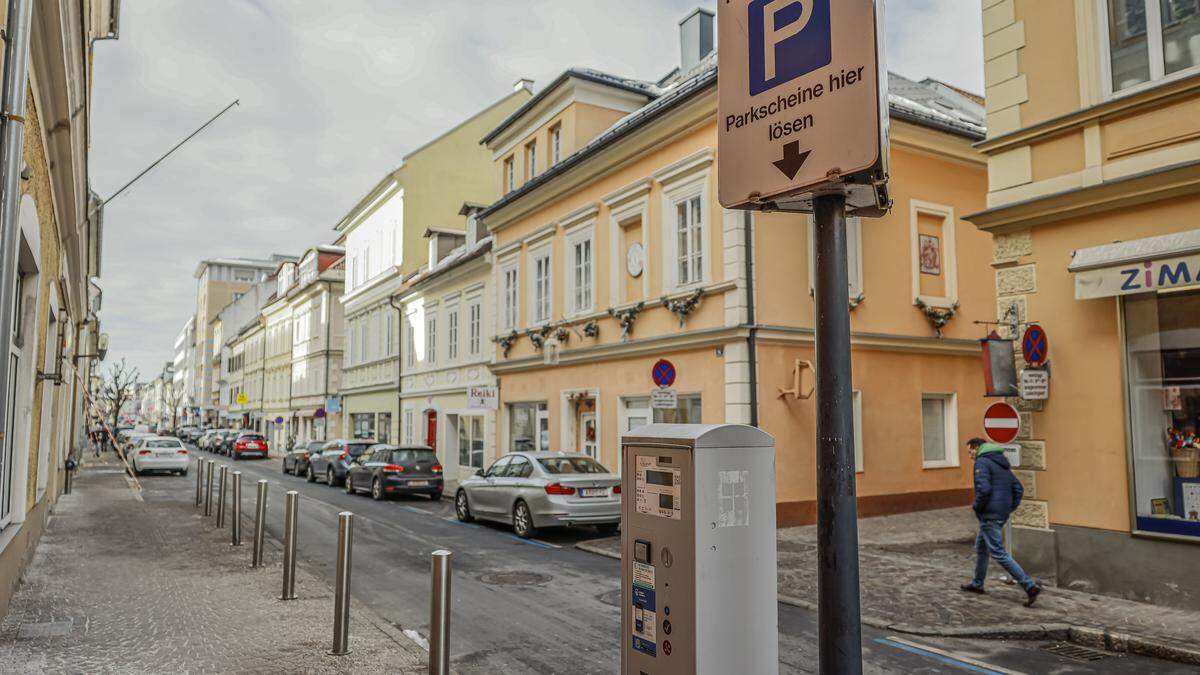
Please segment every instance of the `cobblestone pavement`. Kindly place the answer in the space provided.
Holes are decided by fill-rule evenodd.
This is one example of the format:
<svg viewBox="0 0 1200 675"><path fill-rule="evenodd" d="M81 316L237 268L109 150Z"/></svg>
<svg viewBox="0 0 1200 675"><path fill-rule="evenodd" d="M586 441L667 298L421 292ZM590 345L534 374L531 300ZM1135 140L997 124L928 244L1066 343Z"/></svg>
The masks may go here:
<svg viewBox="0 0 1200 675"><path fill-rule="evenodd" d="M958 589L973 574L975 521L969 509L963 508L863 519L859 521L861 596L862 613L865 623L901 630L1026 627L1033 625L1066 624L1120 633L1183 649L1200 651L1200 613L1054 587L1051 580L1043 580L1047 587L1033 608L1023 607L1025 595L1018 587L991 580L1002 571L993 563L986 596L967 595ZM782 601L808 608L816 608L817 559L815 526L780 529L778 539L779 594ZM619 538L588 541L580 547L619 558Z"/></svg>
<svg viewBox="0 0 1200 675"><path fill-rule="evenodd" d="M0 623L0 672L39 673L179 673L202 672L243 673L424 673L425 653L415 643L355 601L351 610L350 656L328 656L332 638L333 589L300 567L297 579L301 600L279 602L281 581L280 546L270 540L264 569L249 569L251 524L245 520L243 547L229 546L230 529L217 530L183 497L144 502L130 488L116 463L92 460L76 477L74 493L61 499L7 616Z"/></svg>

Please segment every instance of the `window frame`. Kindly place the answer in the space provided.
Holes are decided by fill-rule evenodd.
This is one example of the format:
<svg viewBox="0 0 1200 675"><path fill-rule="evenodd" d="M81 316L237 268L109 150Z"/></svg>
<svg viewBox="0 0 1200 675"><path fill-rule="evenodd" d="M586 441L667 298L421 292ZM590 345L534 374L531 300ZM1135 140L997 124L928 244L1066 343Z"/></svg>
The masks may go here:
<svg viewBox="0 0 1200 675"><path fill-rule="evenodd" d="M517 330L520 325L520 261L516 255L511 260L503 261L499 267L500 280L497 285L500 296L498 305L500 309L499 325L502 331Z"/></svg>
<svg viewBox="0 0 1200 675"><path fill-rule="evenodd" d="M569 269L567 275L567 297L570 309L569 316L577 316L592 312L596 305L596 247L594 223L587 223L567 233L566 238ZM580 287L576 279L579 266L578 251L579 247L587 244L588 254L586 287L587 295L587 304L579 303Z"/></svg>
<svg viewBox="0 0 1200 675"><path fill-rule="evenodd" d="M864 287L862 219L856 216L846 216L849 289L850 298L854 299L860 294L865 293ZM808 288L810 296L815 295L815 223L812 215L807 215L807 238ZM851 261L850 257L854 255L855 259Z"/></svg>
<svg viewBox="0 0 1200 675"><path fill-rule="evenodd" d="M437 362L437 307L426 307L425 314L425 352L424 356L426 367L433 367Z"/></svg>
<svg viewBox="0 0 1200 675"><path fill-rule="evenodd" d="M562 123L559 122L550 127L549 132L550 159L549 166L552 167L562 161Z"/></svg>
<svg viewBox="0 0 1200 675"><path fill-rule="evenodd" d="M458 304L452 304L446 306L446 315L447 321L446 332L447 346L446 357L448 362L455 362L459 359L460 351L460 314Z"/></svg>
<svg viewBox="0 0 1200 675"><path fill-rule="evenodd" d="M713 267L713 252L710 240L711 235L713 206L710 197L710 170L706 169L690 177L663 188L664 205L662 215L663 229L667 230L669 224L669 237L664 231L663 242L663 253L665 265L663 284L667 293L673 293L700 287L714 280ZM680 253L678 244L679 224L677 218L679 204L691 201L699 197L700 217L697 225L701 247L699 251L698 278L689 278L685 284L679 278ZM646 224L643 222L643 239L647 236ZM694 251L688 255L696 256Z"/></svg>
<svg viewBox="0 0 1200 675"><path fill-rule="evenodd" d="M467 303L468 327L468 356L473 357L479 357L482 351L482 333L483 329L482 298L471 298Z"/></svg>
<svg viewBox="0 0 1200 675"><path fill-rule="evenodd" d="M920 414L922 441L922 469L956 468L960 466L960 454L958 444L957 393L922 392L920 400L923 407L924 400L941 400L943 407L943 433L945 452L941 460L926 460L924 454L924 422L923 409Z"/></svg>
<svg viewBox="0 0 1200 675"><path fill-rule="evenodd" d="M538 174L537 167L537 139L535 138L524 145L524 154L526 173L526 182L533 180Z"/></svg>
<svg viewBox="0 0 1200 675"><path fill-rule="evenodd" d="M516 190L515 179L515 154L509 156L502 161L502 184L504 193L507 194Z"/></svg>
<svg viewBox="0 0 1200 675"><path fill-rule="evenodd" d="M531 326L548 323L553 320L554 285L552 244L548 243L528 252L531 276L530 285L530 314L528 322ZM545 277L544 282L538 278L538 272L539 264L544 260ZM544 289L544 297L539 299L539 293Z"/></svg>
<svg viewBox="0 0 1200 675"><path fill-rule="evenodd" d="M1160 0L1144 0L1146 11L1146 36L1150 73L1148 81L1119 90L1114 88L1112 68L1112 54L1109 39L1109 3L1113 0L1094 0L1097 17L1097 41L1102 91L1106 101L1131 95L1176 81L1200 74L1200 63L1172 74L1166 74L1165 44L1163 38L1161 6Z"/></svg>

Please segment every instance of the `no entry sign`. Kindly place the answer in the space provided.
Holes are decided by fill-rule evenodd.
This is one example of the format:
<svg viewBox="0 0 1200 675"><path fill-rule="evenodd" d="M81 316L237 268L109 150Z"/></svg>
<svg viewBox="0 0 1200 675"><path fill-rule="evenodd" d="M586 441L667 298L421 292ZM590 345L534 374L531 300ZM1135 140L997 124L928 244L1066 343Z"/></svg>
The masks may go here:
<svg viewBox="0 0 1200 675"><path fill-rule="evenodd" d="M983 423L985 435L992 441L999 444L1007 444L1016 439L1020 430L1020 419L1018 411L1011 405L1000 401L989 406L985 412Z"/></svg>

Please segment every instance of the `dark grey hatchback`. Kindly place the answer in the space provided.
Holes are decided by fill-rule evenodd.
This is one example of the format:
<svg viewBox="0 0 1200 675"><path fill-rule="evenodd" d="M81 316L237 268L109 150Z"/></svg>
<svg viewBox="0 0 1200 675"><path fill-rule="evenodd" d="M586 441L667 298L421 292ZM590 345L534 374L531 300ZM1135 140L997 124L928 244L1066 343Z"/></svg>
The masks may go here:
<svg viewBox="0 0 1200 675"><path fill-rule="evenodd" d="M440 499L443 492L443 469L433 450L426 446L409 446L375 445L356 459L350 466L344 484L346 493L367 492L376 500L382 500L394 495L423 494L434 500Z"/></svg>

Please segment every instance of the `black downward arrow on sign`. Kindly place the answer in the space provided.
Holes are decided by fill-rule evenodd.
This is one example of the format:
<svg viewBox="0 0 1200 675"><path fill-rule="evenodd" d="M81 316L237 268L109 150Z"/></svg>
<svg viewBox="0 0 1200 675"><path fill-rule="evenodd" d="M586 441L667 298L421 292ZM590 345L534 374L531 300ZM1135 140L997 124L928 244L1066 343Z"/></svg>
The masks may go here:
<svg viewBox="0 0 1200 675"><path fill-rule="evenodd" d="M782 159L772 162L789 180L793 180L811 153L811 151L800 152L799 147L799 141L793 141L784 145L784 154Z"/></svg>

